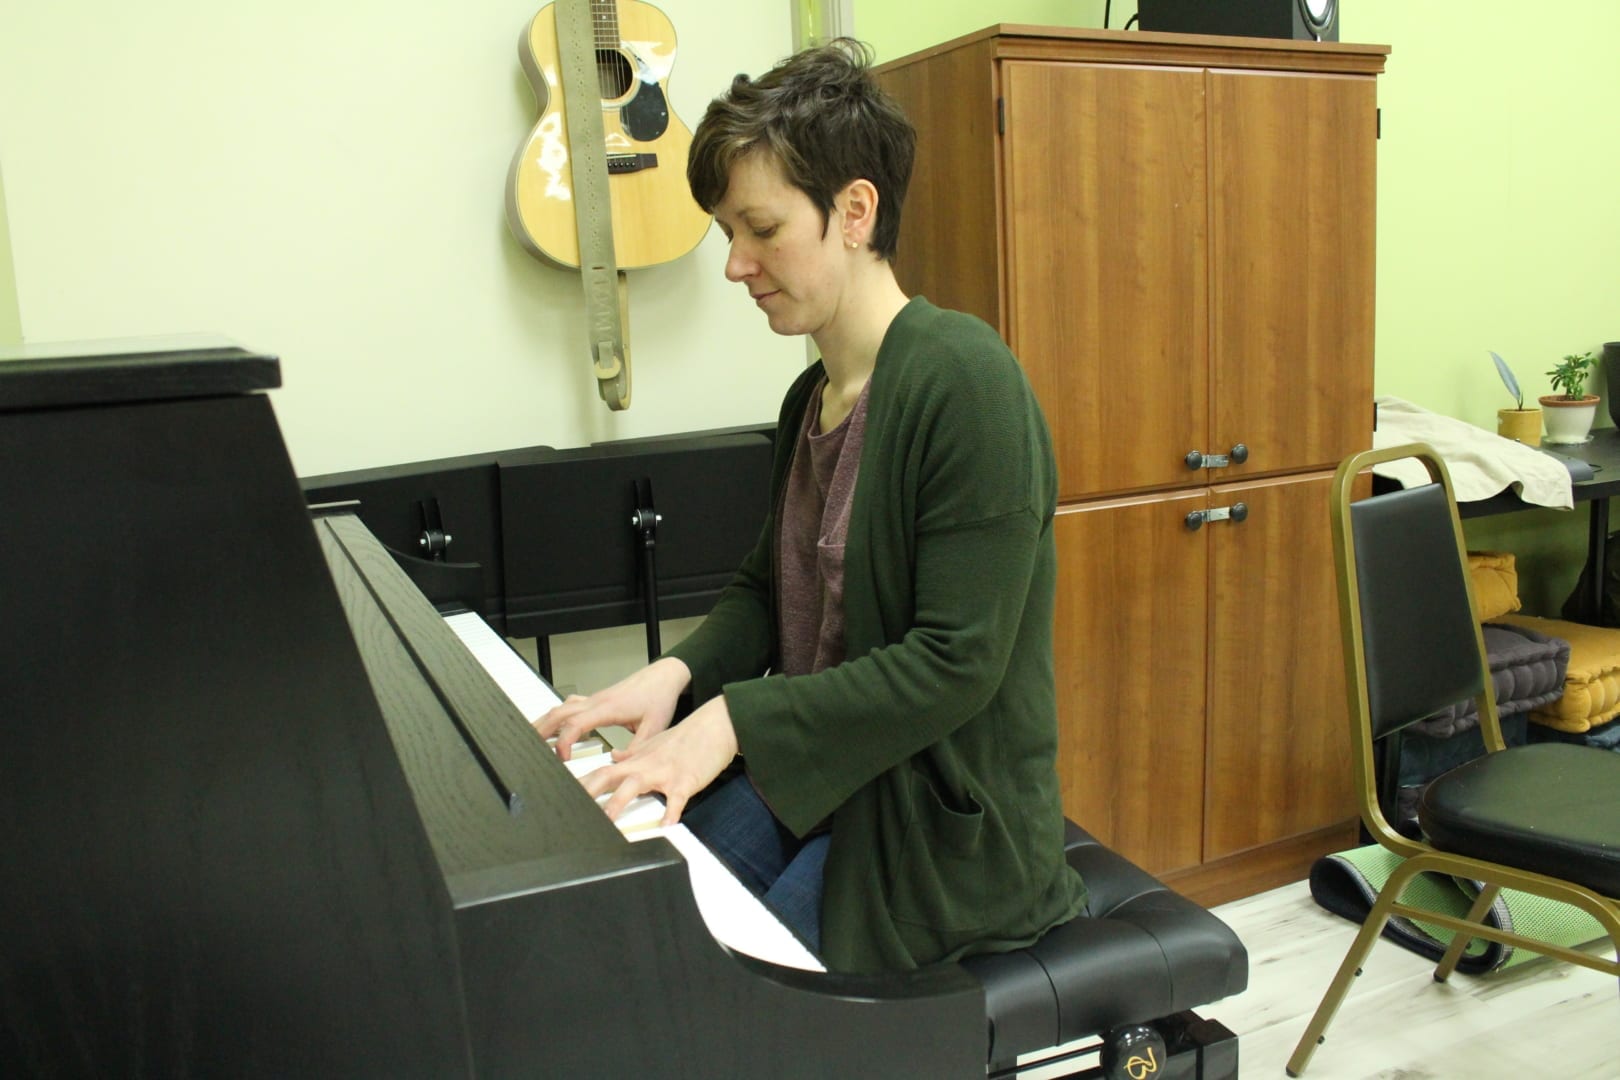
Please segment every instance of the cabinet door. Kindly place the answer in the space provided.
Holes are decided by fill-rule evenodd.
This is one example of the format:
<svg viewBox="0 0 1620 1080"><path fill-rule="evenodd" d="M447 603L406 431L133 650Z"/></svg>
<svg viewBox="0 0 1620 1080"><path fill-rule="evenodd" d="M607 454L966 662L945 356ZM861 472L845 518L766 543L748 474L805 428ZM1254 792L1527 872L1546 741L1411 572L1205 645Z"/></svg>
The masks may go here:
<svg viewBox="0 0 1620 1080"><path fill-rule="evenodd" d="M1328 505L1332 474L1318 473L1307 476L1219 486L1211 490L1214 507L1244 503L1248 514L1241 523L1221 522L1207 526L1211 554L1210 687L1204 858L1209 861L1265 843L1318 830L1351 819L1356 813L1350 780L1348 727Z"/></svg>
<svg viewBox="0 0 1620 1080"><path fill-rule="evenodd" d="M1241 441L1250 449L1248 462L1230 473L1330 467L1371 443L1372 415L1376 97L1372 77L1212 72L1210 78L1212 440L1218 453Z"/></svg>
<svg viewBox="0 0 1620 1080"><path fill-rule="evenodd" d="M1007 61L1002 68L1007 121L1004 144L1009 326L1000 328L1025 367L1053 430L1064 500L1091 494L1207 483L1183 464L1188 450L1207 449L1206 224L1204 78L1202 71Z"/></svg>
<svg viewBox="0 0 1620 1080"><path fill-rule="evenodd" d="M1206 505L1206 490L1186 494L1099 502L1060 509L1055 525L1060 566L1054 637L1060 726L1059 769L1065 814L1124 855L1155 873L1198 864L1200 859L1206 683L1207 529L1192 532L1183 524L1187 513Z"/></svg>

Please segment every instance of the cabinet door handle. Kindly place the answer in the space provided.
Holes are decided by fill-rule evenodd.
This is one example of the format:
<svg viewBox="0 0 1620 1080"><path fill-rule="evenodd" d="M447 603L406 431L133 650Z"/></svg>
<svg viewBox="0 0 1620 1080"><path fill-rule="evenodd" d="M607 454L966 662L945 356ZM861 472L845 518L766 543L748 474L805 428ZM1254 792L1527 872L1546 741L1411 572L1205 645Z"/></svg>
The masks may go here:
<svg viewBox="0 0 1620 1080"><path fill-rule="evenodd" d="M1197 531L1204 523L1230 520L1234 523L1240 523L1247 519L1248 513L1246 503L1240 501L1229 507L1220 507L1188 513L1185 518L1186 527L1192 531Z"/></svg>
<svg viewBox="0 0 1620 1080"><path fill-rule="evenodd" d="M1249 451L1245 444L1239 443L1232 447L1228 454L1205 454L1197 450L1190 451L1183 459L1190 470L1218 468L1223 468L1233 464L1242 464L1248 459Z"/></svg>

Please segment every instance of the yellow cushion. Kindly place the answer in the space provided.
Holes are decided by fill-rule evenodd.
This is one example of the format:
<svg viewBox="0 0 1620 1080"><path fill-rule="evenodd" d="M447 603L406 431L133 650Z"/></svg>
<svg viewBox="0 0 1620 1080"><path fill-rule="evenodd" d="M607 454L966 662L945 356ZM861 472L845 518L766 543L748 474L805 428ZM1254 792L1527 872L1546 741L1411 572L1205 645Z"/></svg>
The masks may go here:
<svg viewBox="0 0 1620 1080"><path fill-rule="evenodd" d="M1512 552L1470 551L1468 558L1474 592L1476 618L1482 622L1494 621L1504 615L1519 611L1521 606L1517 590L1517 575L1515 557Z"/></svg>
<svg viewBox="0 0 1620 1080"><path fill-rule="evenodd" d="M1561 731L1581 734L1606 723L1620 715L1620 629L1593 626L1560 620L1520 615L1509 615L1495 621L1531 628L1549 636L1567 640L1571 647L1563 697L1532 711L1530 720Z"/></svg>

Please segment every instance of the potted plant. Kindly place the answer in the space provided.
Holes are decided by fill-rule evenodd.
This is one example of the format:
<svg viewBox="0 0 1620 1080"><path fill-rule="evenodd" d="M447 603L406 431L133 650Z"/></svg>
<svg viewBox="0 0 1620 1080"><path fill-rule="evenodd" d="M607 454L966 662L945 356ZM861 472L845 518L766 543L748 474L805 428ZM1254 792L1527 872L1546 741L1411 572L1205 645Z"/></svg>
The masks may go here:
<svg viewBox="0 0 1620 1080"><path fill-rule="evenodd" d="M1548 372L1554 390L1562 392L1540 397L1540 403L1546 411L1545 416L1547 430L1546 441L1550 443L1580 443L1588 440L1599 397L1585 392L1586 382L1596 359L1590 350L1585 353L1566 355L1556 367Z"/></svg>
<svg viewBox="0 0 1620 1080"><path fill-rule="evenodd" d="M1501 379L1516 402L1516 408L1498 410L1498 435L1531 446L1539 446L1541 439L1542 413L1539 408L1524 408L1523 396L1515 377L1502 357L1493 351L1489 354L1494 361Z"/></svg>

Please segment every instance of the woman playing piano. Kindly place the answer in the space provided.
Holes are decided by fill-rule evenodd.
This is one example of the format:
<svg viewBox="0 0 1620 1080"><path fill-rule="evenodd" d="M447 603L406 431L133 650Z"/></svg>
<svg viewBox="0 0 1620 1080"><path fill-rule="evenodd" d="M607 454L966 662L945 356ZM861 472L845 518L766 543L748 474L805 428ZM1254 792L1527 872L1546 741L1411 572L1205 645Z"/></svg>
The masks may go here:
<svg viewBox="0 0 1620 1080"><path fill-rule="evenodd" d="M742 285L779 335L810 335L822 356L789 388L780 412L770 515L755 548L701 626L656 662L602 692L565 701L535 724L543 735L557 734L562 755L584 733L611 722L635 729L632 746L585 782L615 816L635 796L657 790L667 801L666 823L681 818L836 971L898 969L1026 944L1083 909L1087 892L1063 858L1053 660L1055 464L1042 414L1014 358L988 324L902 293L891 268L915 139L910 123L870 76L866 47L844 40L797 54L754 81L742 75L708 109L694 136L687 172L693 194L730 240L726 277ZM696 709L672 727L677 698L690 688Z"/></svg>

